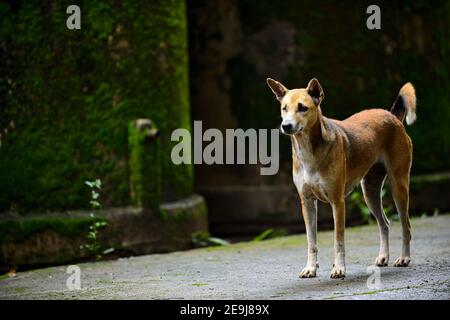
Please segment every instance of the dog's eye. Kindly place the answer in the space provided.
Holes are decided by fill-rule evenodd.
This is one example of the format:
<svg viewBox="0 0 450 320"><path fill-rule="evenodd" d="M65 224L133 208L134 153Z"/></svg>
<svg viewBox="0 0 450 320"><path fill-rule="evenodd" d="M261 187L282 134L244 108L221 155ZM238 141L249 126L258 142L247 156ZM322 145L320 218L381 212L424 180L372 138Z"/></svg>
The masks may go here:
<svg viewBox="0 0 450 320"><path fill-rule="evenodd" d="M285 105L282 109L284 112L287 111L287 107Z"/></svg>
<svg viewBox="0 0 450 320"><path fill-rule="evenodd" d="M299 102L297 111L300 112L305 112L309 109L307 107L300 103Z"/></svg>

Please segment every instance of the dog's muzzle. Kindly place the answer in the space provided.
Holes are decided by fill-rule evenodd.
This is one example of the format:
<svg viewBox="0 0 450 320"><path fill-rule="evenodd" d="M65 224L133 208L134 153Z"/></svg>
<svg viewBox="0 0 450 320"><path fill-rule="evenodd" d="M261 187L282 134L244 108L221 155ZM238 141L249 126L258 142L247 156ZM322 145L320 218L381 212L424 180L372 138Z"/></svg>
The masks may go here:
<svg viewBox="0 0 450 320"><path fill-rule="evenodd" d="M293 133L293 125L289 123L287 124L283 124L281 125L283 132L289 134Z"/></svg>
<svg viewBox="0 0 450 320"><path fill-rule="evenodd" d="M281 129L282 133L289 135L295 134L301 130L291 122L283 122L281 125Z"/></svg>

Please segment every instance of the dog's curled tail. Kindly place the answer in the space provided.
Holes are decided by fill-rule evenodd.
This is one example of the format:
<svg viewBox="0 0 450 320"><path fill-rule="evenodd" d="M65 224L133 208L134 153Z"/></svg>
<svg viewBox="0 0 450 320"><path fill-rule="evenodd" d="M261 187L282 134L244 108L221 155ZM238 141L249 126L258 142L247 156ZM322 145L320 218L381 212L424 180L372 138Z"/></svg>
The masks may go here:
<svg viewBox="0 0 450 320"><path fill-rule="evenodd" d="M408 81L400 90L398 96L391 109L391 113L395 115L400 121L404 120L406 114L406 124L410 125L415 122L416 118L416 97L415 90L412 84Z"/></svg>

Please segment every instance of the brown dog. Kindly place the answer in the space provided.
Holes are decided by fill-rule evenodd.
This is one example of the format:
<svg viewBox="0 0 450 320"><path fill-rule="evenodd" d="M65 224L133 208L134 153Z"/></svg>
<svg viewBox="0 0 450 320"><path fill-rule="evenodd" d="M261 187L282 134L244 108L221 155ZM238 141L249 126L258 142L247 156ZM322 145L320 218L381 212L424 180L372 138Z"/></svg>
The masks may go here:
<svg viewBox="0 0 450 320"><path fill-rule="evenodd" d="M407 124L411 124L415 121L416 98L414 88L410 82L403 86L390 112L383 109L368 109L353 115L342 122L322 116L321 103L324 97L323 89L317 79L312 79L306 89L297 89L289 90L279 82L269 78L267 83L281 104L282 132L290 136L292 141L293 179L300 196L308 243L308 257L306 266L300 273L301 277L315 277L317 266L317 248L316 244L317 222L317 199L331 204L334 219L335 251L334 264L331 273L332 278L345 278L345 254L344 239L345 217L345 197L361 182L364 197L368 207L377 220L380 232L380 252L374 263L378 266L386 266L389 259L389 222L383 210L380 193L387 174L389 179L395 204L400 217L403 233L402 251L400 257L395 261L394 266L407 266L410 262L410 248L411 230L408 212L409 196L409 177L412 160L412 143L403 125L405 114Z"/></svg>

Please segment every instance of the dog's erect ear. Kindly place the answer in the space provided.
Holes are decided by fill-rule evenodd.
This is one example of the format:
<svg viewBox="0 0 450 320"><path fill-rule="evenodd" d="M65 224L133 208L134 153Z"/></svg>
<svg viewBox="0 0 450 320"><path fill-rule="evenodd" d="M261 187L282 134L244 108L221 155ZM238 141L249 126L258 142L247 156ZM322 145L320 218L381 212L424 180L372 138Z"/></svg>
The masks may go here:
<svg viewBox="0 0 450 320"><path fill-rule="evenodd" d="M284 85L277 81L270 78L267 78L266 81L268 85L271 89L272 91L275 95L277 99L277 100L281 101L287 92L288 90Z"/></svg>
<svg viewBox="0 0 450 320"><path fill-rule="evenodd" d="M308 84L307 89L308 94L311 96L315 104L318 105L320 104L324 97L324 93L322 87L319 82L316 78L312 78Z"/></svg>

